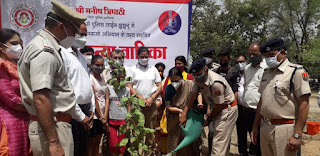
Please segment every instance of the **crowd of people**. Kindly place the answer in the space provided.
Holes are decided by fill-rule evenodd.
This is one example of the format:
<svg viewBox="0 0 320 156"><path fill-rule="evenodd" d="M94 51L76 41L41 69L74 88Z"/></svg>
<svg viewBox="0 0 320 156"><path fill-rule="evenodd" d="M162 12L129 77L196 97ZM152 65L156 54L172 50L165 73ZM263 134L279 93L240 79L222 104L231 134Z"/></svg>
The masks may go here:
<svg viewBox="0 0 320 156"><path fill-rule="evenodd" d="M169 69L168 76L163 75L167 66L160 62L154 65L149 64L150 53L148 47L138 47L137 52L137 64L130 67L124 66L125 58L125 53L119 49L110 52L110 60L125 68L126 72L121 74L117 74L117 81L130 77L124 88L119 91L111 84L107 83L112 77L117 66L108 65L104 57L95 54L94 49L86 46L87 27L84 23L86 17L56 0L52 0L53 7L45 19L45 26L33 40L24 48L19 33L10 29L0 29L0 114L1 128L0 155L20 156L27 155L37 155L97 156L101 150L104 155L125 155L127 146L117 146L126 135L120 132L120 126L126 124L126 114L130 111L130 107L121 107L121 99L134 94L146 104L141 110L145 117L145 127L155 129L155 133L146 134L144 141L150 150L140 150L138 155L164 155L174 150L184 138L184 134L180 126L186 124L188 111L193 111L202 115L205 119L203 127L209 126L208 141L210 155L219 156L229 155L231 135L235 126L237 130L238 150L240 155L295 156L301 145L302 131L308 115L310 90L308 79L308 75L301 65L291 63L286 57L287 53L283 39L274 39L262 44L253 42L248 48L247 56L239 55L233 61L231 49L223 49L216 54L215 48L211 47L204 50L200 59L195 59L188 70L185 56L176 56L174 68ZM180 156L193 156L200 155L202 145L206 137L202 137L173 154ZM251 137L249 151L247 145L247 134ZM212 61L216 59L219 64ZM232 61L235 65L231 66Z"/></svg>

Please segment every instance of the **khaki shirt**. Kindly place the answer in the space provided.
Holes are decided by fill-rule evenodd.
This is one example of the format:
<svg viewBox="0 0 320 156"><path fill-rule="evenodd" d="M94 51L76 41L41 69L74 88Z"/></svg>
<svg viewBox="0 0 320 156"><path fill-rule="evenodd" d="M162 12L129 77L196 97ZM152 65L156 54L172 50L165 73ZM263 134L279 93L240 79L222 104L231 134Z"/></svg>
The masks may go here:
<svg viewBox="0 0 320 156"><path fill-rule="evenodd" d="M262 78L261 83L259 90L261 94L261 101L262 103L260 113L263 116L270 119L295 119L298 111L298 103L297 98L301 96L306 94L310 94L311 92L308 79L303 76L307 74L301 65L292 64L286 59L278 68L272 69L266 69ZM296 67L297 69L293 78L293 85L294 87L292 92L290 92L290 81L292 74Z"/></svg>
<svg viewBox="0 0 320 156"><path fill-rule="evenodd" d="M20 87L22 100L24 105L29 113L29 114L36 115L33 99L33 92L38 90L45 89L50 89L50 97L49 97L52 107L54 113L60 112L69 114L74 115L75 111L75 97L72 86L69 79L66 71L64 65L60 52L60 47L54 37L44 30L41 30L37 36L29 43L25 50L22 54L18 63L18 72L20 80Z"/></svg>
<svg viewBox="0 0 320 156"><path fill-rule="evenodd" d="M208 70L208 76L207 80L203 83L196 82L196 80L195 79L194 84L192 87L191 92L195 92L197 93L201 92L204 99L206 103L211 105L218 104L231 104L234 100L235 99L234 94L230 86L226 80L225 78L224 78L220 75L210 70Z"/></svg>

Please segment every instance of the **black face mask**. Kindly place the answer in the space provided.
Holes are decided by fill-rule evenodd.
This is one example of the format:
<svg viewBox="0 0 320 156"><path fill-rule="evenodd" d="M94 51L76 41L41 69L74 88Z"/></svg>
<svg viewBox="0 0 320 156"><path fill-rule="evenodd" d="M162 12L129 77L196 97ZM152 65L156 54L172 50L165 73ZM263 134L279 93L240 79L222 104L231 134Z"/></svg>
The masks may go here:
<svg viewBox="0 0 320 156"><path fill-rule="evenodd" d="M93 72L99 74L101 74L103 72L104 68L104 67L101 68L97 67L93 67Z"/></svg>
<svg viewBox="0 0 320 156"><path fill-rule="evenodd" d="M262 56L260 55L256 55L258 56L251 57L249 58L249 62L256 65L260 63L262 60Z"/></svg>
<svg viewBox="0 0 320 156"><path fill-rule="evenodd" d="M229 63L227 60L226 62L224 62L220 63L220 66L223 67L227 67Z"/></svg>

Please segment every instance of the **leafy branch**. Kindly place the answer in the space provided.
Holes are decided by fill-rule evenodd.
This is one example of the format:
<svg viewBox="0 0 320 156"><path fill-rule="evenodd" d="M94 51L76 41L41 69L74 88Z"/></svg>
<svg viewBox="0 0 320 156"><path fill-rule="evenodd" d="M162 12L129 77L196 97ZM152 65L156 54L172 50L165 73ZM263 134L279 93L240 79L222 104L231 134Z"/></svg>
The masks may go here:
<svg viewBox="0 0 320 156"><path fill-rule="evenodd" d="M136 93L128 97L124 97L121 99L121 103L120 107L130 108L125 117L126 124L120 125L119 132L122 134L126 134L126 137L122 139L118 146L127 146L127 150L131 155L135 156L139 155L139 148L146 151L150 149L144 142L144 138L147 134L155 132L155 129L145 128L145 116L141 111L141 107L145 107L145 104L143 100L138 98ZM112 66L112 78L106 82L114 87L116 93L119 93L120 90L125 88L127 81L129 81L132 79L130 77L126 78L119 78L127 73L125 68L114 61L110 60L110 59L107 53L105 53L106 58L109 60L108 63L111 68ZM106 71L109 72L111 71Z"/></svg>

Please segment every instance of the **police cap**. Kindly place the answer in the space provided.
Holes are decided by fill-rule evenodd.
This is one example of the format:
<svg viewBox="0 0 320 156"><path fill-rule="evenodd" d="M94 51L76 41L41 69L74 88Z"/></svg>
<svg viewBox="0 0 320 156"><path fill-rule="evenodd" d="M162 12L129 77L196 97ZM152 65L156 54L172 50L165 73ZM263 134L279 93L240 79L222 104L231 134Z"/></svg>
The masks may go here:
<svg viewBox="0 0 320 156"><path fill-rule="evenodd" d="M205 67L206 63L205 59L198 59L194 61L191 66L189 70L189 73L196 73Z"/></svg>
<svg viewBox="0 0 320 156"><path fill-rule="evenodd" d="M210 48L206 48L202 53L202 56L209 55L214 55L215 53L215 48L211 47L208 47Z"/></svg>
<svg viewBox="0 0 320 156"><path fill-rule="evenodd" d="M69 7L60 2L59 2L56 0L52 0L51 2L53 6L51 12L58 16L67 21L69 21L75 26L79 29L80 25L84 23L87 18L86 16L82 15Z"/></svg>
<svg viewBox="0 0 320 156"><path fill-rule="evenodd" d="M284 41L282 39L276 38L278 39L274 39L267 42L263 44L260 48L260 52L263 53L271 52L271 51L283 49L284 47Z"/></svg>

